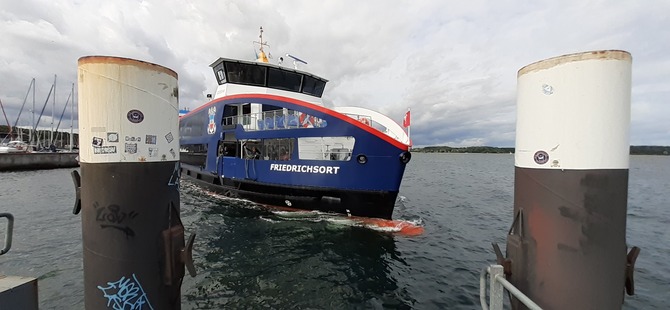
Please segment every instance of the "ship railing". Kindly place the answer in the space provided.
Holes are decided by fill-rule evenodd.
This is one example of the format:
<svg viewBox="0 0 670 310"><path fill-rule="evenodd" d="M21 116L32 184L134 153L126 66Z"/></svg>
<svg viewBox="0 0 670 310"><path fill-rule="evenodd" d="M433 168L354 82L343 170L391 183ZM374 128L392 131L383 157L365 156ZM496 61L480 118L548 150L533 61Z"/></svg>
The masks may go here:
<svg viewBox="0 0 670 310"><path fill-rule="evenodd" d="M347 113L343 113L353 119L354 119L378 130L384 133L388 136L394 139L403 142L402 138L397 134L390 130L390 129L379 123L374 121L372 117L367 115Z"/></svg>
<svg viewBox="0 0 670 310"><path fill-rule="evenodd" d="M540 307L511 283L505 279L503 266L499 265L490 265L482 270L480 277L480 302L483 310L503 310L503 305L504 293L505 289L512 295L529 309L534 310L539 310L543 309ZM489 291L490 307L487 303L486 298L486 291L487 273L489 276Z"/></svg>
<svg viewBox="0 0 670 310"><path fill-rule="evenodd" d="M345 113L343 113L347 116L354 119L359 121L367 125L372 126L373 126L373 120L371 116L359 114Z"/></svg>
<svg viewBox="0 0 670 310"><path fill-rule="evenodd" d="M246 131L268 130L293 129L309 127L313 128L318 127L325 127L326 125L325 121L317 118L305 115L301 121L302 114L298 111L287 109L282 109L278 110L268 111L253 113L248 113L241 115L224 117L223 122L223 126L234 126L240 123Z"/></svg>

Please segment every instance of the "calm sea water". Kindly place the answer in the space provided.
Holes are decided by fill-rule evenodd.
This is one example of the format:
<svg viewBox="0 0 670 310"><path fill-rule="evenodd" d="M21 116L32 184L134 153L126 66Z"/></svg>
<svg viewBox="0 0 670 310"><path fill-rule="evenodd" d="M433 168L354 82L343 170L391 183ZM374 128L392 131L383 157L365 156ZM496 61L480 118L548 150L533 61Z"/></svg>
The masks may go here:
<svg viewBox="0 0 670 310"><path fill-rule="evenodd" d="M187 182L182 183L182 217L187 230L198 234L194 252L198 276L184 279L182 293L183 309L479 309L479 271L495 260L490 244L493 240L504 246L506 232L512 221L514 165L513 155L463 154L425 154L415 153L405 175L394 217L422 225L426 229L423 235L409 237L354 225L344 218L334 218L316 214L293 214L273 213L244 201L228 199L205 193ZM39 277L39 296L42 309L83 309L83 279L80 217L71 213L74 200L74 192L69 169L0 173L0 212L12 212L16 218L13 249L0 258L0 273ZM670 185L670 156L631 156L627 243L643 248L636 267L636 296L626 297L624 309L666 309L670 295L670 207L668 200Z"/></svg>

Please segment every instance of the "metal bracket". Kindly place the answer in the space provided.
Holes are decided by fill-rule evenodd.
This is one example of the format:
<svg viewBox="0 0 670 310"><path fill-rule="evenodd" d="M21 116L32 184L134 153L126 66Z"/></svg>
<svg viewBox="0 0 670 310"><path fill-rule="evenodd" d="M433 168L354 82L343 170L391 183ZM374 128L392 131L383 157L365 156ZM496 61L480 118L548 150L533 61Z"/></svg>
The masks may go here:
<svg viewBox="0 0 670 310"><path fill-rule="evenodd" d="M636 260L640 252L641 251L639 247L633 246L627 255L626 259L625 280L625 287L626 293L630 296L634 295L634 269Z"/></svg>
<svg viewBox="0 0 670 310"><path fill-rule="evenodd" d="M504 270L504 274L508 277L510 277L512 273L512 260L506 257L503 254L500 248L494 241L492 244L496 257L497 264L503 266ZM516 213L512 224L508 232L508 236L511 235L515 235L523 237L523 209L519 209Z"/></svg>
<svg viewBox="0 0 670 310"><path fill-rule="evenodd" d="M523 237L524 233L523 230L523 209L519 209L516 213L512 224L508 232L508 235L518 235L522 237Z"/></svg>
<svg viewBox="0 0 670 310"><path fill-rule="evenodd" d="M195 236L193 233L189 238L188 243L184 244L184 227L179 216L179 212L174 203L170 202L168 209L168 228L162 231L162 236L164 256L163 280L164 284L169 286L174 284L175 280L180 281L184 276L184 267L188 268L189 274L193 277L197 274L193 263L192 252ZM172 217L176 217L177 223L173 224Z"/></svg>
<svg viewBox="0 0 670 310"><path fill-rule="evenodd" d="M195 269L193 260L192 255L193 246L196 235L195 233L190 235L185 247L181 249L180 254L180 262L184 264L188 271L191 277L196 277L197 273Z"/></svg>
<svg viewBox="0 0 670 310"><path fill-rule="evenodd" d="M495 242L491 242L496 256L496 260L497 264L503 266L504 272L504 273L507 277L511 276L511 270L512 260L510 259L505 257L502 253L499 246Z"/></svg>
<svg viewBox="0 0 670 310"><path fill-rule="evenodd" d="M4 247L0 251L0 255L2 255L6 253L10 250L12 242L13 228L14 218L12 214L8 213L0 213L0 218L4 217L8 219L7 226L7 230L5 236L5 243Z"/></svg>
<svg viewBox="0 0 670 310"><path fill-rule="evenodd" d="M74 207L72 212L76 215L80 213L81 209L81 178L77 170L73 170L71 174L75 188L75 202Z"/></svg>

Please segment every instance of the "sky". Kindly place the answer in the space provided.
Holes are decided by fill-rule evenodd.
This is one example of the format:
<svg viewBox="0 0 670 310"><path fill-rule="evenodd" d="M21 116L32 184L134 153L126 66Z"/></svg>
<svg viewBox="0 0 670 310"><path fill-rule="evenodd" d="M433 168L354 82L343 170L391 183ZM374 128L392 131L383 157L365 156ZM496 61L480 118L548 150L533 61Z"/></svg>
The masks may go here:
<svg viewBox="0 0 670 310"><path fill-rule="evenodd" d="M254 42L262 25L268 51L277 57L289 53L309 62L299 68L330 80L323 95L326 104L334 106L359 106L379 111L400 123L407 109L411 108L411 137L415 146L514 146L515 135L517 71L525 65L560 55L597 50L621 49L632 53L631 145L670 145L670 1L506 0L361 1L177 0L148 1L128 0L103 1L99 0L22 1L0 0L0 97L12 126L16 120L32 79L36 80L36 112L38 116L57 74L55 120L56 124L76 81L77 61L80 57L94 55L127 57L159 64L178 72L180 107L193 109L206 102L206 94L215 92L216 84L210 64L219 57L254 60ZM31 126L33 100L30 94L19 122L19 126ZM52 105L49 101L39 127L51 128ZM70 130L70 109L68 105L60 128Z"/></svg>

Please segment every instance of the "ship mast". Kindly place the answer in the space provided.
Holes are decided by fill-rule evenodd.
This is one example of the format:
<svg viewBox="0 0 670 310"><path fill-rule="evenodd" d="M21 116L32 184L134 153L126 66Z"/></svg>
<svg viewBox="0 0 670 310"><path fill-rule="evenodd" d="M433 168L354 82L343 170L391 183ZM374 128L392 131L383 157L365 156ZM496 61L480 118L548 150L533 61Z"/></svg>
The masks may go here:
<svg viewBox="0 0 670 310"><path fill-rule="evenodd" d="M253 43L256 43L260 45L259 51L260 50L257 61L262 62L269 63L268 58L264 52L263 47L265 46L269 47L269 46L266 41L263 41L263 29L261 25L260 29L260 33L259 37L260 41L253 41Z"/></svg>

